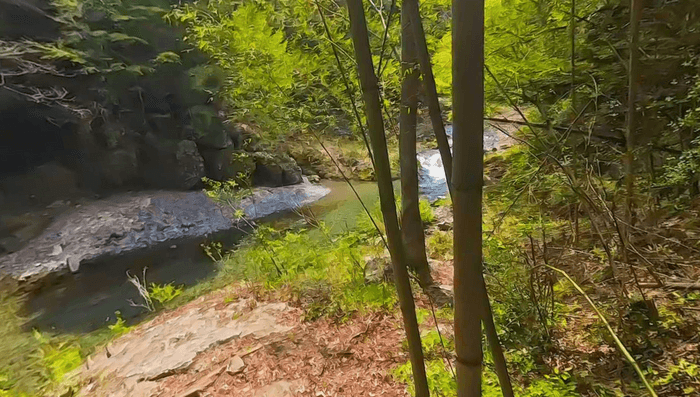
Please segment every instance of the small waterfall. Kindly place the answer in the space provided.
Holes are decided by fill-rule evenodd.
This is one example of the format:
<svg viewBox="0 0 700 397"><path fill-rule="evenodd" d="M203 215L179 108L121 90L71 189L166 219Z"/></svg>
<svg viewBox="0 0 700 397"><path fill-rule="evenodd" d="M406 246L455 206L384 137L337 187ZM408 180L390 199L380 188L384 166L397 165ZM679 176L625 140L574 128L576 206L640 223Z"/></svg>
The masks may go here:
<svg viewBox="0 0 700 397"><path fill-rule="evenodd" d="M419 172L419 188L421 193L431 202L447 195L447 189L446 178L443 167L442 159L438 150L428 150L418 154L417 158L420 165Z"/></svg>
<svg viewBox="0 0 700 397"><path fill-rule="evenodd" d="M446 179L440 154L438 149L433 149L418 153L417 158L420 165L419 172L419 185L420 193L427 198L431 202L440 198L447 196L447 190ZM499 135L497 131L489 126L485 126L484 131L484 151L497 150L499 143ZM452 147L452 125L447 125L445 129L448 136L450 147Z"/></svg>

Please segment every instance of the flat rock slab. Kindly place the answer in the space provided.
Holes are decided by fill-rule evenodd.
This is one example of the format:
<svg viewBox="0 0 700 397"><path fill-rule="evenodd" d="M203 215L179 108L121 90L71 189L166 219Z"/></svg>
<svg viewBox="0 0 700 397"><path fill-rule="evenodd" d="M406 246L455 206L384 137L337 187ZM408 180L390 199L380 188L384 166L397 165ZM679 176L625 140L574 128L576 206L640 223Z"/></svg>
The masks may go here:
<svg viewBox="0 0 700 397"><path fill-rule="evenodd" d="M104 350L89 359L78 376L83 379L90 379L94 382L83 389L83 395L128 396L149 396L154 392L160 379L187 370L197 355L212 347L222 344L234 339L251 335L258 339L274 333L287 333L292 327L280 324L279 320L288 307L283 303L273 303L261 304L251 311L241 315L246 306L246 302L236 302L222 308L211 307L203 309L195 307L163 322L152 321L141 326L135 331L113 342ZM96 383L104 394L99 394L94 388Z"/></svg>
<svg viewBox="0 0 700 397"><path fill-rule="evenodd" d="M201 191L181 192L160 191L122 194L95 201L67 211L55 218L42 233L17 252L0 257L0 277L6 275L19 280L35 280L47 275L68 270L76 272L82 262L150 248L172 241L190 238L205 237L213 233L228 230L238 225L234 208L218 204ZM276 188L255 189L252 194L233 206L243 210L249 220L253 220L308 204L325 196L330 191L323 186L311 184L306 180L301 184Z"/></svg>
<svg viewBox="0 0 700 397"><path fill-rule="evenodd" d="M309 183L305 177L304 182L300 184L273 188L256 188L252 194L244 199L236 206L244 211L248 219L259 219L277 213L292 210L315 202L327 195L331 190L321 185Z"/></svg>
<svg viewBox="0 0 700 397"><path fill-rule="evenodd" d="M205 235L232 227L232 221L224 215L221 209L202 192L142 192L114 196L87 204L60 215L36 238L19 251L0 258L0 272L19 279L27 279L40 275L67 269L76 272L81 262L95 259L101 256L116 255L153 246L171 240Z"/></svg>

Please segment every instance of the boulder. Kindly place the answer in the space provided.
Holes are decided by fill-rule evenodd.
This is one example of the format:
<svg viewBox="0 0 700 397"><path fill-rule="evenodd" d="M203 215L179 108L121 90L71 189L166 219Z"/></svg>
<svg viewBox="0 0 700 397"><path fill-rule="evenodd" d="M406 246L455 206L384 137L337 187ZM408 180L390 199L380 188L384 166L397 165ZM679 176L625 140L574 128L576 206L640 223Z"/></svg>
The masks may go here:
<svg viewBox="0 0 700 397"><path fill-rule="evenodd" d="M61 198L68 197L78 191L77 182L78 178L74 172L62 165L56 162L50 162L41 165L24 174L11 176L0 179L0 188L5 194L5 205L18 204L23 205L28 204L47 205Z"/></svg>
<svg viewBox="0 0 700 397"><path fill-rule="evenodd" d="M317 201L330 192L322 186L305 183L298 185L276 188L255 189L251 195L234 203L220 204L214 201L202 191L178 192L174 191L136 192L112 195L98 200L86 201L74 206L64 202L56 205L70 208L57 209L54 217L28 213L20 216L0 218L0 251L15 251L0 257L0 279L6 274L17 280L28 279L37 281L52 274L60 274L68 270L79 271L81 263L110 264L115 256L126 254L151 258L152 250L179 244L190 239L203 240L214 233L240 229L245 223L240 224L238 210L242 210L250 222L273 214L294 209ZM105 277L104 273L96 272L96 276ZM87 307L93 307L92 303L86 303Z"/></svg>
<svg viewBox="0 0 700 397"><path fill-rule="evenodd" d="M175 153L175 158L177 166L175 172L178 177L179 182L178 185L185 189L191 189L200 183L201 179L205 174L204 164L203 159L199 153L196 144L192 141L184 140L177 143L177 149Z"/></svg>
<svg viewBox="0 0 700 397"><path fill-rule="evenodd" d="M297 184L303 181L301 169L292 158L284 154L272 154L264 152L256 152L252 154L255 161L255 171L253 174L253 185L260 186L277 187Z"/></svg>
<svg viewBox="0 0 700 397"><path fill-rule="evenodd" d="M254 158L250 153L230 147L223 150L202 150L201 153L205 163L207 177L218 181L235 180L242 184L249 184L252 175L256 166Z"/></svg>
<svg viewBox="0 0 700 397"><path fill-rule="evenodd" d="M228 148L234 144L229 134L229 132L223 129L216 129L207 132L206 134L197 139L196 144L197 142L198 147L205 149L217 149L219 150Z"/></svg>
<svg viewBox="0 0 700 397"><path fill-rule="evenodd" d="M254 129L250 125L242 123L227 124L227 129L229 136L232 140L233 144L237 149L242 149L245 138L257 135Z"/></svg>
<svg viewBox="0 0 700 397"><path fill-rule="evenodd" d="M105 152L99 161L101 179L102 183L112 187L120 187L126 185L137 178L139 165L136 151L132 149L119 149Z"/></svg>
<svg viewBox="0 0 700 397"><path fill-rule="evenodd" d="M195 142L189 140L175 141L158 139L153 133L147 133L146 138L147 149L143 160L143 177L148 185L163 188L189 190L200 184L201 178L205 176L204 161L198 150Z"/></svg>
<svg viewBox="0 0 700 397"><path fill-rule="evenodd" d="M50 2L44 0L40 1L6 0L0 0L0 36L4 39L16 40L28 38L40 41L44 41L53 40L60 37L60 27L59 23L49 16Z"/></svg>

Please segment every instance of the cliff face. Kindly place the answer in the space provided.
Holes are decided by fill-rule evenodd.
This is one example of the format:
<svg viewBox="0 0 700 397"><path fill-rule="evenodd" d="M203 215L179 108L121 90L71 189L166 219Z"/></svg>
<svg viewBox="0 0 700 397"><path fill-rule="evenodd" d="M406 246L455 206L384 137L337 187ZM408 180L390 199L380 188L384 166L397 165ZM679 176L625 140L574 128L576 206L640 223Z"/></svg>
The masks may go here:
<svg viewBox="0 0 700 397"><path fill-rule="evenodd" d="M226 123L214 97L217 89L225 77L204 55L184 42L182 32L168 23L165 17L175 0L77 0L0 0L0 195L1 206L22 205L32 200L43 206L78 191L96 193L141 189L191 189L199 186L204 176L220 180L239 177L260 185L275 186L301 182L300 169L284 155L264 156L244 147L245 138L252 131L246 126Z"/></svg>

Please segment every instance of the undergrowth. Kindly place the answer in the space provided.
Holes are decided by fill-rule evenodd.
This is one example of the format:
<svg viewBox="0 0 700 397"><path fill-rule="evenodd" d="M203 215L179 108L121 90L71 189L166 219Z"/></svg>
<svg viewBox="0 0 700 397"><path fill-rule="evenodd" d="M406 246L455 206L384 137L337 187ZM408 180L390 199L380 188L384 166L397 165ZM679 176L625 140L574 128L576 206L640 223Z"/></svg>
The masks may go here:
<svg viewBox="0 0 700 397"><path fill-rule="evenodd" d="M592 270L584 288L590 293L597 293L592 284L609 282L608 255L592 227L590 220L581 214L576 231L570 213L579 199L567 177L557 165L544 163L522 145L486 157L485 167L490 183L484 189L483 247L484 271L500 340L504 348L516 395L539 397L644 395L644 388L622 356L615 348L609 333L595 315L590 315L591 309L569 283L547 270L545 264L563 267L576 274L583 274L581 262L564 262L562 250L570 248L583 254ZM675 301L659 306L659 319L655 326L645 317L636 330L618 329L629 348L638 360L649 354L650 342L658 350L674 334L680 334L684 328L677 309L687 299L694 299L694 295L686 294ZM441 345L435 345L435 331L422 333L429 385L435 395L456 396L456 384L448 360L454 359L450 352L445 358ZM698 377L697 365L687 360L682 360L662 370L647 369L645 375L678 395L693 395ZM452 259L452 231L437 230L427 238L428 255L433 259L448 261ZM564 339L570 340L579 336L594 348L601 345L610 346L610 356L603 358L569 351ZM485 339L485 362L482 389L484 396L497 396L501 394ZM622 312L630 312L624 306L630 303L615 301L615 294L598 296L601 309L609 320L613 320ZM624 384L596 368L602 360L625 363ZM408 362L394 369L393 376L412 387L411 367ZM592 183L609 192L615 192L615 182L600 176ZM591 323L581 330L577 324L583 316L590 316ZM614 235L607 234L613 255L619 255L614 244ZM452 352L453 340L446 340L447 351ZM420 322L432 317L419 311ZM447 199L433 205L451 205ZM448 326L452 325L450 319L438 321ZM630 296L631 301L642 299Z"/></svg>
<svg viewBox="0 0 700 397"><path fill-rule="evenodd" d="M25 326L27 319L21 316L22 297L4 291L0 291L0 355L0 397L33 397L43 395L52 395L56 393L68 374L82 364L84 358L94 350L95 346L102 344L112 336L109 331L105 330L79 335L54 335L33 329L28 331Z"/></svg>
<svg viewBox="0 0 700 397"><path fill-rule="evenodd" d="M387 310L397 303L393 286L385 283L369 284L364 281L364 257L370 250L366 245L372 237L370 232L355 231L332 235L325 230L325 226L321 224L318 230L299 230L277 231L263 225L240 244L235 251L224 254L219 262L221 267L214 283L218 284L239 281L261 283L267 291L279 291L287 296L291 301L300 303L305 309L307 320L327 315L342 319L357 311Z"/></svg>

